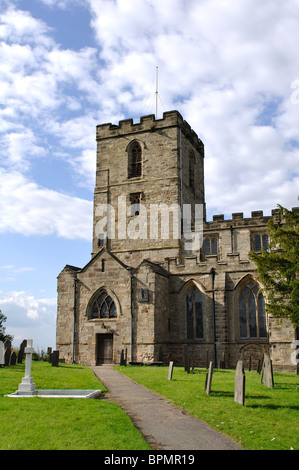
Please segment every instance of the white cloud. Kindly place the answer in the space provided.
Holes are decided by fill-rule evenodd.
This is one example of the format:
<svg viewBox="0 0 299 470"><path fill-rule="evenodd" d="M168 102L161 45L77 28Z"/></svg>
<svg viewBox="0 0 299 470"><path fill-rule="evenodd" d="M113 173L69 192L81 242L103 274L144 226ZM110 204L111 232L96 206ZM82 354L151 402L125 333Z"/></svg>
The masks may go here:
<svg viewBox="0 0 299 470"><path fill-rule="evenodd" d="M23 339L34 339L34 347L38 349L55 346L55 329L57 306L57 301L55 298L51 299L38 299L27 292L23 291L15 291L6 293L0 292L0 308L7 318L5 325L6 333L14 336L13 346L18 347Z"/></svg>
<svg viewBox="0 0 299 470"><path fill-rule="evenodd" d="M92 232L92 202L73 197L45 188L41 187L34 183L29 181L19 173L15 172L11 173L6 172L0 169L0 178L2 182L0 189L0 232L20 233L26 236L33 235L53 235L69 239L81 239L90 240Z"/></svg>
<svg viewBox="0 0 299 470"><path fill-rule="evenodd" d="M53 42L47 33L52 29L41 20L35 19L29 12L16 9L12 6L2 13L0 18L1 22L0 27L0 38L4 40L25 42L49 45Z"/></svg>

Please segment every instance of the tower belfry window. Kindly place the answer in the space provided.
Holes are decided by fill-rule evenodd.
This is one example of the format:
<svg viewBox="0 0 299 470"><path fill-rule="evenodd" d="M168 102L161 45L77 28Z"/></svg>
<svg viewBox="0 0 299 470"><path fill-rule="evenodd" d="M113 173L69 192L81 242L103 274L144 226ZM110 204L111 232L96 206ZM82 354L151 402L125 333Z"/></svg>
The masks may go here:
<svg viewBox="0 0 299 470"><path fill-rule="evenodd" d="M129 150L128 174L128 178L141 177L142 173L142 151L141 147L138 142L134 142Z"/></svg>

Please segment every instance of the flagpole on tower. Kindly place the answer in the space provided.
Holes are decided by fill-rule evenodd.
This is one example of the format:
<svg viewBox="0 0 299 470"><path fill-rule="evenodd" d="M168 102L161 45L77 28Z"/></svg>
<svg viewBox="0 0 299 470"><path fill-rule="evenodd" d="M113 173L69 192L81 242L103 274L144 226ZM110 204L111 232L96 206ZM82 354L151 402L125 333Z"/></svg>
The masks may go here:
<svg viewBox="0 0 299 470"><path fill-rule="evenodd" d="M156 69L156 120L158 117L158 96L159 92L158 88L159 84L159 73L158 75L159 71L157 66Z"/></svg>

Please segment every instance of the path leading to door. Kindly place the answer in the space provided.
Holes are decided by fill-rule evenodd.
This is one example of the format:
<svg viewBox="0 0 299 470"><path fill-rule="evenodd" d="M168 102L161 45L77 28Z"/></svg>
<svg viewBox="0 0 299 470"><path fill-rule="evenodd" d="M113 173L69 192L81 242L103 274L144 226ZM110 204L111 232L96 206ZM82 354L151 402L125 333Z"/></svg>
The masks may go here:
<svg viewBox="0 0 299 470"><path fill-rule="evenodd" d="M102 366L91 367L94 373L108 390L107 399L119 405L128 415L152 447L157 450L243 450L235 442L222 434L212 429L207 425L201 421L187 414L157 394L136 383L119 372L114 370L113 366L104 365Z"/></svg>

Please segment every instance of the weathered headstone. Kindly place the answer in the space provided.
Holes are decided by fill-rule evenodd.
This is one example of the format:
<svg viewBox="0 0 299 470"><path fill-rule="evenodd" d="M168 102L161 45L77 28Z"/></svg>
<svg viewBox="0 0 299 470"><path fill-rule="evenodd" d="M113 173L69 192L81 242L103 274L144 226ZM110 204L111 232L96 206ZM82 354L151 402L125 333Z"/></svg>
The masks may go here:
<svg viewBox="0 0 299 470"><path fill-rule="evenodd" d="M9 366L10 365L11 349L11 342L10 340L6 340L4 343L4 347L5 351L4 356L4 360L5 366Z"/></svg>
<svg viewBox="0 0 299 470"><path fill-rule="evenodd" d="M52 348L50 347L47 348L48 362L52 363Z"/></svg>
<svg viewBox="0 0 299 470"><path fill-rule="evenodd" d="M33 345L33 340L27 340L27 347L25 348L26 360L25 372L25 376L22 380L22 382L19 386L19 391L23 394L34 395L38 392L35 391L35 385L31 376L32 358L32 353L34 352Z"/></svg>
<svg viewBox="0 0 299 470"><path fill-rule="evenodd" d="M25 352L25 348L27 345L27 341L26 339L21 343L20 348L18 353L17 362L18 364L22 364L23 358L24 360Z"/></svg>
<svg viewBox="0 0 299 470"><path fill-rule="evenodd" d="M244 364L243 360L239 360L237 364L235 378L235 384L234 401L240 405L244 405L245 399L245 381Z"/></svg>
<svg viewBox="0 0 299 470"><path fill-rule="evenodd" d="M273 389L274 387L273 373L272 362L268 354L265 353L264 355L263 366L263 370L262 379L266 387L271 388Z"/></svg>
<svg viewBox="0 0 299 470"><path fill-rule="evenodd" d="M206 374L205 389L206 393L209 395L211 391L211 387L213 371L213 362L210 362L209 367L209 369L207 375Z"/></svg>
<svg viewBox="0 0 299 470"><path fill-rule="evenodd" d="M168 380L172 380L173 372L174 361L173 363L172 360L169 364Z"/></svg>
<svg viewBox="0 0 299 470"><path fill-rule="evenodd" d="M0 342L0 367L5 364L4 353L4 344L1 340Z"/></svg>
<svg viewBox="0 0 299 470"><path fill-rule="evenodd" d="M57 350L55 351L53 351L52 356L52 366L54 367L58 367L59 365L59 351Z"/></svg>
<svg viewBox="0 0 299 470"><path fill-rule="evenodd" d="M11 355L10 361L10 365L12 366L16 365L17 357L16 353L14 350L13 353Z"/></svg>

